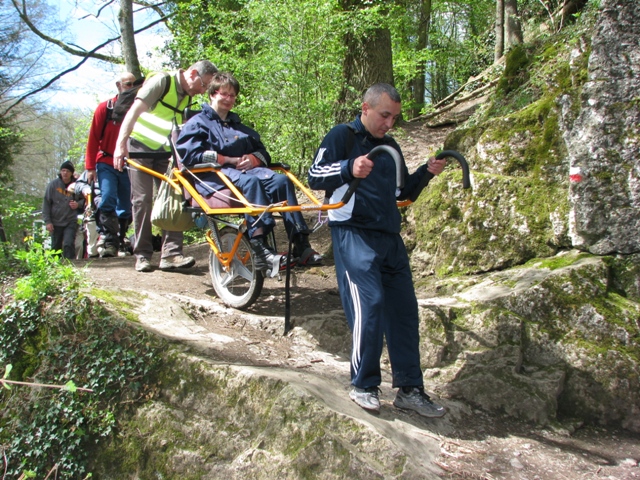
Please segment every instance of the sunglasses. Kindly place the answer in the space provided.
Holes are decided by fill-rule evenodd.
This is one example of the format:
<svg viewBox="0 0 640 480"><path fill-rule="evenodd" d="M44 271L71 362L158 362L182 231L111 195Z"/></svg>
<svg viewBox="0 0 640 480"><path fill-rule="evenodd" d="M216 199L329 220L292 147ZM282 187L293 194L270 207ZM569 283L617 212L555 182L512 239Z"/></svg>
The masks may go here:
<svg viewBox="0 0 640 480"><path fill-rule="evenodd" d="M121 82L121 86L122 85L126 87L129 87L134 85L134 82Z"/></svg>

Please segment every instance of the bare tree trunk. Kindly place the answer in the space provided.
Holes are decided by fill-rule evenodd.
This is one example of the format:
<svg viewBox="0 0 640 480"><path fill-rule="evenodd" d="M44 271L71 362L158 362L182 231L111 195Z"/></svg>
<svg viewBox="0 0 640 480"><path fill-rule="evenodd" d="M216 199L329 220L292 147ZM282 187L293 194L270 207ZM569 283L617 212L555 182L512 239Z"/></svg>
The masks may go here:
<svg viewBox="0 0 640 480"><path fill-rule="evenodd" d="M428 42L428 37L430 26L432 4L432 0L420 0L420 16L418 30L418 38L416 48L418 51L426 49ZM418 72L412 82L412 86L414 105L411 116L415 116L419 115L425 103L425 83L426 65L422 62L418 68Z"/></svg>
<svg viewBox="0 0 640 480"><path fill-rule="evenodd" d="M3 226L2 220L2 216L0 214L0 241L1 243L5 243L7 242L7 238L6 233Z"/></svg>
<svg viewBox="0 0 640 480"><path fill-rule="evenodd" d="M523 36L520 22L517 9L517 0L504 0L505 40L507 49L517 44L521 44L523 41Z"/></svg>
<svg viewBox="0 0 640 480"><path fill-rule="evenodd" d="M141 78L142 74L138 59L134 33L133 18L133 11L132 0L120 0L120 10L118 15L121 37L122 50L125 61L125 66L127 71L132 73L137 78Z"/></svg>
<svg viewBox="0 0 640 480"><path fill-rule="evenodd" d="M495 39L494 60L496 63L504 54L504 23L505 9L503 0L496 0L496 10L495 33L496 41Z"/></svg>
<svg viewBox="0 0 640 480"><path fill-rule="evenodd" d="M339 96L336 117L336 122L345 122L350 120L359 112L362 96L368 87L375 83L382 82L393 84L391 36L390 31L385 28L368 30L367 35L356 36L351 33L346 34L344 40L346 51L343 67L344 86ZM345 12L360 8L365 3L360 0L343 0L342 5Z"/></svg>

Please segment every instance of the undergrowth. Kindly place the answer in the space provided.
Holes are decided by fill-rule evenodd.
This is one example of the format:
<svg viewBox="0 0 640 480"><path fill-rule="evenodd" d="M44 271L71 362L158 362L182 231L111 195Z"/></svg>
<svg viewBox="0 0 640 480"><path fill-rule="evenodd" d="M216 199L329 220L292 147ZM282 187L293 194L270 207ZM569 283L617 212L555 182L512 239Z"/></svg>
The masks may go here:
<svg viewBox="0 0 640 480"><path fill-rule="evenodd" d="M117 431L118 419L130 412L133 407L153 396L156 388L155 373L159 367L158 340L123 320L115 317L100 305L81 294L82 275L65 261L35 245L30 250L17 252L17 274L21 275L0 311L0 367L11 365L9 380L45 384L73 384L93 391L89 393L70 389L50 389L31 386L5 386L0 395L0 446L3 456L4 478L86 478L91 476L88 468L91 450L103 439L110 437Z"/></svg>

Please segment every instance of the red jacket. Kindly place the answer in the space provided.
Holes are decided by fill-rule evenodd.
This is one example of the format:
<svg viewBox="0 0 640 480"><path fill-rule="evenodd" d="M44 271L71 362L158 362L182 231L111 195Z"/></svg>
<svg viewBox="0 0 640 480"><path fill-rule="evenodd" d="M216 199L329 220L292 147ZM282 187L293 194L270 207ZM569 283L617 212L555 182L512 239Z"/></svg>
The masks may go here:
<svg viewBox="0 0 640 480"><path fill-rule="evenodd" d="M106 123L107 115L107 107L109 103L112 108L115 104L117 96L112 99L99 104L95 111L90 129L85 159L85 168L89 170L96 170L96 163L106 163L113 166L113 154L116 144L121 124L111 120Z"/></svg>

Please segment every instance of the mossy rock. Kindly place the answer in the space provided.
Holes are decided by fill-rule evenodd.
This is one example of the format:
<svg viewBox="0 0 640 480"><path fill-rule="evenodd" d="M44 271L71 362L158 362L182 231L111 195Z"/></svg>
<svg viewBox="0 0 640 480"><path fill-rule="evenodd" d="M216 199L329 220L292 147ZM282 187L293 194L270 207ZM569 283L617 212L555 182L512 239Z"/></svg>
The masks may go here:
<svg viewBox="0 0 640 480"><path fill-rule="evenodd" d="M561 186L532 179L497 175L474 174L473 190L461 190L459 172L453 171L442 175L434 181L413 206L416 226L416 246L412 259L416 278L434 273L438 276L476 273L506 268L524 263L531 258L551 256L567 245L566 230L568 207L565 189Z"/></svg>

